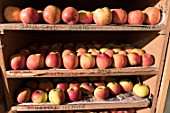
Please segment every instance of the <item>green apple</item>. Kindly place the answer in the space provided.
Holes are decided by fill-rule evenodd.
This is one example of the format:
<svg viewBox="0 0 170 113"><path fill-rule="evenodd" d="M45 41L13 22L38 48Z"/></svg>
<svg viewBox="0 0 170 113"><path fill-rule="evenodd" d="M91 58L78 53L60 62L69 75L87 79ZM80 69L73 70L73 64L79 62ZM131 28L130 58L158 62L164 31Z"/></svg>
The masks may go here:
<svg viewBox="0 0 170 113"><path fill-rule="evenodd" d="M60 105L61 104L65 101L65 95L63 91L57 88L55 89L51 89L49 93L49 101L54 104Z"/></svg>

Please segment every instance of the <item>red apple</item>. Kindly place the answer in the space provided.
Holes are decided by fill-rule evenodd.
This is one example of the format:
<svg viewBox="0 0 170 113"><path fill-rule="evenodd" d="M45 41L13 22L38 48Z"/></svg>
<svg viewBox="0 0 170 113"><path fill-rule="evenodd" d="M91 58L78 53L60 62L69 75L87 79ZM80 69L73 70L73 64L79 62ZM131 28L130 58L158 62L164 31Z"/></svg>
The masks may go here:
<svg viewBox="0 0 170 113"><path fill-rule="evenodd" d="M38 87L38 83L36 81L32 80L32 81L27 82L25 86L29 88L33 91L37 89Z"/></svg>
<svg viewBox="0 0 170 113"><path fill-rule="evenodd" d="M45 8L43 11L43 17L46 22L50 24L56 24L60 22L61 18L61 12L60 8L57 7L53 5L49 5L46 7Z"/></svg>
<svg viewBox="0 0 170 113"><path fill-rule="evenodd" d="M23 88L19 90L17 94L17 102L20 103L24 103L29 101L31 96L31 89L29 88Z"/></svg>
<svg viewBox="0 0 170 113"><path fill-rule="evenodd" d="M148 7L143 11L145 15L145 19L144 22L145 24L154 25L158 23L160 21L161 17L161 13L159 9L155 7Z"/></svg>
<svg viewBox="0 0 170 113"><path fill-rule="evenodd" d="M94 67L95 65L95 57L89 53L87 53L80 56L80 66L84 69L90 69Z"/></svg>
<svg viewBox="0 0 170 113"><path fill-rule="evenodd" d="M89 11L81 10L79 12L78 10L79 18L79 22L85 24L89 24L93 22L93 13Z"/></svg>
<svg viewBox="0 0 170 113"><path fill-rule="evenodd" d="M104 8L99 8L94 11L93 14L93 19L96 24L101 25L106 25L111 23L112 21L112 14L109 8L107 7L102 7Z"/></svg>
<svg viewBox="0 0 170 113"><path fill-rule="evenodd" d="M26 65L28 69L33 70L40 69L44 68L44 56L41 54L33 54L29 55L26 61Z"/></svg>
<svg viewBox="0 0 170 113"><path fill-rule="evenodd" d="M66 55L63 57L63 64L66 69L75 69L78 65L78 61L79 63L78 58L78 56L73 53L70 53Z"/></svg>
<svg viewBox="0 0 170 113"><path fill-rule="evenodd" d="M117 54L123 54L121 55L127 56L127 51L123 50L121 50L117 52L119 53Z"/></svg>
<svg viewBox="0 0 170 113"><path fill-rule="evenodd" d="M141 60L142 58L141 63L141 65L144 66L150 66L154 63L154 59L153 55L146 53L144 55L143 53Z"/></svg>
<svg viewBox="0 0 170 113"><path fill-rule="evenodd" d="M39 15L36 9L35 9L31 7L27 7L27 8L21 10L20 17L22 23L27 24L33 24L38 22L39 20Z"/></svg>
<svg viewBox="0 0 170 113"><path fill-rule="evenodd" d="M73 24L77 23L79 19L79 15L77 10L73 7L66 7L62 12L62 19L65 23L69 24Z"/></svg>
<svg viewBox="0 0 170 113"><path fill-rule="evenodd" d="M46 79L42 79L39 81L39 85L38 88L42 90L47 92L51 90L52 88L53 90L53 84L50 80Z"/></svg>
<svg viewBox="0 0 170 113"><path fill-rule="evenodd" d="M139 10L133 10L135 11L130 11L128 14L128 23L131 24L137 24L135 25L142 24L144 22L145 16L143 12Z"/></svg>
<svg viewBox="0 0 170 113"><path fill-rule="evenodd" d="M70 101L77 101L81 99L81 91L78 87L74 86L70 87L67 89L67 94Z"/></svg>
<svg viewBox="0 0 170 113"><path fill-rule="evenodd" d="M57 82L56 88L64 92L68 89L69 85L68 87L68 83L64 82L59 82L58 84Z"/></svg>
<svg viewBox="0 0 170 113"><path fill-rule="evenodd" d="M149 92L149 87L147 85L138 83L134 85L133 89L133 93L137 96L142 98L148 96L150 91Z"/></svg>
<svg viewBox="0 0 170 113"><path fill-rule="evenodd" d="M121 90L121 86L116 82L110 82L107 84L107 88L108 87L111 94L115 96L116 95L120 94Z"/></svg>
<svg viewBox="0 0 170 113"><path fill-rule="evenodd" d="M18 54L13 54L10 58L10 65L13 70L17 70L24 69L26 64L26 57L22 55Z"/></svg>
<svg viewBox="0 0 170 113"><path fill-rule="evenodd" d="M98 86L94 91L94 97L98 100L102 100L106 99L109 95L109 89L107 87L103 86Z"/></svg>
<svg viewBox="0 0 170 113"><path fill-rule="evenodd" d="M133 84L131 80L127 79L122 79L119 81L119 85L120 84L122 89L124 92L128 92L132 91L133 87Z"/></svg>
<svg viewBox="0 0 170 113"><path fill-rule="evenodd" d="M118 24L125 24L127 21L127 14L125 10L121 9L113 9L112 11L113 19L113 23Z"/></svg>
<svg viewBox="0 0 170 113"><path fill-rule="evenodd" d="M141 62L141 58L138 54L134 52L131 52L127 54L128 62L130 66L135 66L140 64Z"/></svg>
<svg viewBox="0 0 170 113"><path fill-rule="evenodd" d="M65 93L61 90L57 88L55 89L51 89L49 93L49 101L54 104L60 105L61 104L65 101Z"/></svg>
<svg viewBox="0 0 170 113"><path fill-rule="evenodd" d="M105 86L105 83L103 82L94 82L94 86L98 87L99 86Z"/></svg>
<svg viewBox="0 0 170 113"><path fill-rule="evenodd" d="M110 108L109 113L117 113L117 110L115 109L111 109Z"/></svg>
<svg viewBox="0 0 170 113"><path fill-rule="evenodd" d="M76 82L71 82L69 85L69 87L75 86L79 88L80 88L80 83Z"/></svg>
<svg viewBox="0 0 170 113"><path fill-rule="evenodd" d="M45 63L47 67L57 68L60 68L62 63L62 60L59 52L51 52L46 56Z"/></svg>
<svg viewBox="0 0 170 113"><path fill-rule="evenodd" d="M87 94L92 94L94 90L94 85L93 87L92 83L91 83L83 82L85 83L81 83L80 88L82 92L82 93Z"/></svg>
<svg viewBox="0 0 170 113"><path fill-rule="evenodd" d="M87 51L85 47L81 47L76 49L77 55L78 56L80 56L87 53Z"/></svg>
<svg viewBox="0 0 170 113"><path fill-rule="evenodd" d="M36 90L32 93L31 98L32 102L35 103L45 103L47 100L47 93L45 91L41 90Z"/></svg>
<svg viewBox="0 0 170 113"><path fill-rule="evenodd" d="M13 6L7 6L4 11L4 17L7 22L20 22L21 20L20 19L20 15L21 9L19 7Z"/></svg>
<svg viewBox="0 0 170 113"><path fill-rule="evenodd" d="M96 56L100 54L100 51L94 48L90 48L88 49L88 53L89 53L94 56Z"/></svg>
<svg viewBox="0 0 170 113"><path fill-rule="evenodd" d="M114 52L112 49L107 49L109 50L105 50L104 53L107 54L111 59L115 53Z"/></svg>
<svg viewBox="0 0 170 113"><path fill-rule="evenodd" d="M114 54L113 57L113 67L118 68L122 68L126 67L127 63L127 59L126 56L125 56L122 54Z"/></svg>
<svg viewBox="0 0 170 113"><path fill-rule="evenodd" d="M73 53L71 50L67 49L65 49L62 53L62 58L66 55L70 54L68 53Z"/></svg>
<svg viewBox="0 0 170 113"><path fill-rule="evenodd" d="M109 67L110 67L110 66L112 62L111 63L111 58L109 56L105 54L99 54L98 56L97 54L96 61L97 67L100 69L105 69Z"/></svg>

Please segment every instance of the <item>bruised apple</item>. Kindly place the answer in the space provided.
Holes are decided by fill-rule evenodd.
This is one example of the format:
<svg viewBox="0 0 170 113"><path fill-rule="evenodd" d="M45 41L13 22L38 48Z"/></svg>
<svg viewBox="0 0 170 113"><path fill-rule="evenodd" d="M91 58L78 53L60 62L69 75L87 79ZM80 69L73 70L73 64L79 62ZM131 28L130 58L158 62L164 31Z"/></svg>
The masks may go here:
<svg viewBox="0 0 170 113"><path fill-rule="evenodd" d="M82 84L81 82L80 88L82 92L82 93L87 94L92 94L94 90L94 85L93 87L92 83L83 82Z"/></svg>
<svg viewBox="0 0 170 113"><path fill-rule="evenodd" d="M118 24L125 24L127 21L127 14L125 10L121 9L114 9L111 11L113 16L112 19L113 19L113 23Z"/></svg>
<svg viewBox="0 0 170 113"><path fill-rule="evenodd" d="M138 25L143 23L145 18L145 16L143 12L139 10L133 10L135 11L130 11L128 14L128 22L129 24Z"/></svg>
<svg viewBox="0 0 170 113"><path fill-rule="evenodd" d="M93 14L93 19L96 24L101 25L106 25L111 23L112 21L112 14L109 8L107 7L102 7L104 8L99 8L94 11Z"/></svg>
<svg viewBox="0 0 170 113"><path fill-rule="evenodd" d="M78 10L79 18L79 22L85 24L89 24L93 22L93 13L89 11L84 10L80 10L79 12Z"/></svg>
<svg viewBox="0 0 170 113"><path fill-rule="evenodd" d="M161 16L161 13L159 9L155 7L148 7L143 11L145 15L145 18L144 23L146 24L153 25L157 24L160 20Z"/></svg>
<svg viewBox="0 0 170 113"><path fill-rule="evenodd" d="M62 12L62 16L61 16L63 21L68 24L73 24L77 23L79 19L79 15L77 10L73 7L66 7Z"/></svg>
<svg viewBox="0 0 170 113"><path fill-rule="evenodd" d="M80 66L84 69L89 69L94 67L95 65L95 57L89 53L87 53L80 56Z"/></svg>
<svg viewBox="0 0 170 113"><path fill-rule="evenodd" d="M59 52L51 52L46 56L45 63L47 67L57 68L61 67L62 60Z"/></svg>
<svg viewBox="0 0 170 113"><path fill-rule="evenodd" d="M57 7L53 5L48 5L43 11L43 17L46 22L50 24L56 24L60 22L61 20L61 10Z"/></svg>
<svg viewBox="0 0 170 113"><path fill-rule="evenodd" d="M20 22L21 20L20 19L20 15L21 9L19 7L11 6L7 6L4 11L4 17L6 21L11 22Z"/></svg>
<svg viewBox="0 0 170 113"><path fill-rule="evenodd" d="M39 15L36 9L35 9L31 7L27 7L27 8L21 10L20 17L22 23L27 24L33 24L38 22L39 20Z"/></svg>

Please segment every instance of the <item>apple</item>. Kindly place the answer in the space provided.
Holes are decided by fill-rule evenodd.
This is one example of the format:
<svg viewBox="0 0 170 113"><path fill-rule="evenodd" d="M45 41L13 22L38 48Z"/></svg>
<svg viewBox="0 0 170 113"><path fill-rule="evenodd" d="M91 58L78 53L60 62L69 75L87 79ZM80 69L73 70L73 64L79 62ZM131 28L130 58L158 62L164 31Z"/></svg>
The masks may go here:
<svg viewBox="0 0 170 113"><path fill-rule="evenodd" d="M79 88L80 88L80 86L81 84L77 82L71 82L70 84L69 82L69 87L75 86Z"/></svg>
<svg viewBox="0 0 170 113"><path fill-rule="evenodd" d="M41 90L36 90L32 93L31 98L32 102L35 103L45 103L47 100L47 93L45 91Z"/></svg>
<svg viewBox="0 0 170 113"><path fill-rule="evenodd" d="M76 87L77 86L73 86L68 88L66 94L67 92L68 99L71 101L77 101L81 99L81 92L80 88Z"/></svg>
<svg viewBox="0 0 170 113"><path fill-rule="evenodd" d="M131 52L127 54L127 56L128 62L130 66L135 66L140 64L141 62L141 58L138 54L134 52Z"/></svg>
<svg viewBox="0 0 170 113"><path fill-rule="evenodd" d="M65 101L65 93L61 90L57 88L55 89L51 89L49 93L49 101L54 104L60 105L61 104Z"/></svg>
<svg viewBox="0 0 170 113"><path fill-rule="evenodd" d="M102 82L94 82L94 86L98 87L99 86L105 86L105 83L101 81Z"/></svg>
<svg viewBox="0 0 170 113"><path fill-rule="evenodd" d="M88 49L88 53L89 53L94 56L96 56L100 54L100 51L94 48L90 48Z"/></svg>
<svg viewBox="0 0 170 113"><path fill-rule="evenodd" d="M112 49L107 49L109 50L105 50L104 53L107 54L111 59L115 53L114 52Z"/></svg>
<svg viewBox="0 0 170 113"><path fill-rule="evenodd" d="M111 63L111 58L106 54L99 54L98 56L97 54L96 60L96 64L99 69L105 69L109 67L110 67L110 66L112 62Z"/></svg>
<svg viewBox="0 0 170 113"><path fill-rule="evenodd" d="M131 80L127 79L122 79L119 81L119 85L120 84L123 91L126 92L131 92L133 88L133 84Z"/></svg>
<svg viewBox="0 0 170 113"><path fill-rule="evenodd" d="M66 50L63 50L62 54L62 58L66 55L70 54L68 53L72 53L74 52L68 49L64 49Z"/></svg>
<svg viewBox="0 0 170 113"><path fill-rule="evenodd" d="M24 88L20 89L17 93L17 102L20 103L24 103L29 101L31 97L31 89L29 88Z"/></svg>
<svg viewBox="0 0 170 113"><path fill-rule="evenodd" d="M7 22L20 22L21 20L20 19L20 15L21 9L19 7L13 6L7 6L4 11L4 17Z"/></svg>
<svg viewBox="0 0 170 113"><path fill-rule="evenodd" d="M18 54L13 54L12 56L11 54L10 61L10 66L13 70L17 70L24 69L26 65L26 57L22 55Z"/></svg>
<svg viewBox="0 0 170 113"><path fill-rule="evenodd" d="M119 53L117 54L123 54L121 55L127 56L127 51L123 50L121 50L117 52Z"/></svg>
<svg viewBox="0 0 170 113"><path fill-rule="evenodd" d="M94 67L95 65L95 57L89 53L87 53L80 56L80 66L84 69L90 69Z"/></svg>
<svg viewBox="0 0 170 113"><path fill-rule="evenodd" d="M109 95L109 89L105 86L98 86L94 91L94 97L98 100L102 100L106 99Z"/></svg>
<svg viewBox="0 0 170 113"><path fill-rule="evenodd" d="M51 52L46 56L45 63L47 67L57 68L60 68L62 64L62 60L59 52Z"/></svg>
<svg viewBox="0 0 170 113"><path fill-rule="evenodd" d="M72 24L70 25L75 24L77 23L79 19L79 15L77 10L73 7L66 7L62 12L62 16L61 16L63 21L68 24Z"/></svg>
<svg viewBox="0 0 170 113"><path fill-rule="evenodd" d="M123 44L123 49L128 53L130 53L133 48L134 50L134 45L130 44L126 43L128 44Z"/></svg>
<svg viewBox="0 0 170 113"><path fill-rule="evenodd" d="M29 49L23 49L19 50L18 54L19 52L19 54L27 57L28 56L32 53L31 52Z"/></svg>
<svg viewBox="0 0 170 113"><path fill-rule="evenodd" d="M118 68L122 68L126 67L128 61L127 60L126 56L125 56L122 54L114 54L113 57L113 64L112 62L113 67Z"/></svg>
<svg viewBox="0 0 170 113"><path fill-rule="evenodd" d="M78 10L79 18L79 23L88 24L92 23L93 21L93 13L89 11L84 10L80 10L79 12Z"/></svg>
<svg viewBox="0 0 170 113"><path fill-rule="evenodd" d="M94 85L93 87L92 83L83 82L82 84L81 82L80 88L82 93L87 94L92 94L94 90Z"/></svg>
<svg viewBox="0 0 170 113"><path fill-rule="evenodd" d="M87 53L87 51L85 47L81 47L76 49L77 55L78 56L80 56Z"/></svg>
<svg viewBox="0 0 170 113"><path fill-rule="evenodd" d="M53 5L49 5L46 7L45 8L43 11L43 18L47 23L52 24L56 24L60 22L61 20L61 12L60 8L57 7Z"/></svg>
<svg viewBox="0 0 170 113"><path fill-rule="evenodd" d="M138 83L134 85L133 89L133 93L137 96L143 98L147 96L148 96L150 91L149 92L149 87L147 85L139 83Z"/></svg>
<svg viewBox="0 0 170 113"><path fill-rule="evenodd" d="M114 45L113 49L111 49L115 52L113 53L117 53L122 50L122 47L119 45Z"/></svg>
<svg viewBox="0 0 170 113"><path fill-rule="evenodd" d="M154 56L150 54L146 53L141 56L142 57L141 60L141 65L144 66L151 66L154 62Z"/></svg>
<svg viewBox="0 0 170 113"><path fill-rule="evenodd" d="M99 8L94 11L93 14L93 18L94 22L98 25L106 25L111 23L112 21L112 14L109 8L107 7L102 7L104 8Z"/></svg>
<svg viewBox="0 0 170 113"><path fill-rule="evenodd" d="M33 91L37 89L38 87L38 83L36 81L32 80L30 81L28 81L25 86L29 88Z"/></svg>
<svg viewBox="0 0 170 113"><path fill-rule="evenodd" d="M64 92L68 89L69 85L68 87L68 83L64 82L59 82L58 84L57 82L56 88Z"/></svg>
<svg viewBox="0 0 170 113"><path fill-rule="evenodd" d="M40 79L39 82L38 88L42 90L47 92L51 90L52 88L53 90L53 84L50 80L46 79Z"/></svg>
<svg viewBox="0 0 170 113"><path fill-rule="evenodd" d="M116 82L110 82L107 84L107 88L108 87L111 94L115 96L116 95L120 94L121 90L121 88L120 84L119 84Z"/></svg>
<svg viewBox="0 0 170 113"><path fill-rule="evenodd" d="M139 10L133 10L135 11L130 11L128 14L128 22L129 24L138 25L143 23L145 18L145 16L143 12Z"/></svg>
<svg viewBox="0 0 170 113"><path fill-rule="evenodd" d="M44 56L41 54L30 54L27 59L26 61L26 65L28 69L33 70L40 69L44 68Z"/></svg>
<svg viewBox="0 0 170 113"><path fill-rule="evenodd" d="M121 9L115 9L111 10L113 17L112 16L113 22L113 23L118 24L125 24L127 21L127 14L125 10Z"/></svg>
<svg viewBox="0 0 170 113"><path fill-rule="evenodd" d="M136 113L136 110L134 108L130 108L126 111L129 111L126 113Z"/></svg>
<svg viewBox="0 0 170 113"><path fill-rule="evenodd" d="M69 53L63 57L63 64L66 69L74 69L78 66L79 60L78 62L78 57L79 56L75 55L75 53Z"/></svg>
<svg viewBox="0 0 170 113"><path fill-rule="evenodd" d="M111 109L110 108L109 113L117 113L117 110L115 109Z"/></svg>
<svg viewBox="0 0 170 113"><path fill-rule="evenodd" d="M50 51L53 52L61 52L62 46L62 44L60 43L55 43L51 45L51 47Z"/></svg>
<svg viewBox="0 0 170 113"><path fill-rule="evenodd" d="M154 25L158 23L160 21L161 17L161 13L159 9L155 7L148 7L143 11L145 15L144 23L150 25Z"/></svg>
<svg viewBox="0 0 170 113"><path fill-rule="evenodd" d="M29 7L22 9L20 15L21 22L25 24L33 24L38 22L39 20L39 15L36 9L32 8L33 7Z"/></svg>
<svg viewBox="0 0 170 113"><path fill-rule="evenodd" d="M142 49L139 48L135 48L130 51L133 52L134 52L141 56L142 56L143 53L144 55L145 51Z"/></svg>

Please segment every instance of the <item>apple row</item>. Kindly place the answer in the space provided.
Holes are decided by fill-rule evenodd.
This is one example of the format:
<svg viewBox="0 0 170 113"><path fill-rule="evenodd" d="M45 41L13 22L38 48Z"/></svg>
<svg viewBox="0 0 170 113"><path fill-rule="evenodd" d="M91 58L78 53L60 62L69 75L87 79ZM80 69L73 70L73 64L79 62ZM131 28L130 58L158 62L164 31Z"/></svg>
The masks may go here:
<svg viewBox="0 0 170 113"><path fill-rule="evenodd" d="M20 103L25 103L30 101L34 103L44 103L48 101L51 103L56 104L58 105L63 104L66 102L72 102L81 100L83 96L88 96L95 99L96 100L104 100L108 98L114 97L119 94L133 92L133 94L141 98L145 97L149 95L149 88L147 85L139 83L135 83L135 84L129 79L121 79L117 82L118 81L111 81L106 83L101 81L92 83L93 82L71 82L69 83L64 81L56 82L55 80L55 82L48 79L40 79L38 82L34 80L30 81L27 82L24 86L24 87L17 91L17 102Z"/></svg>
<svg viewBox="0 0 170 113"><path fill-rule="evenodd" d="M137 66L149 66L153 65L154 61L154 56L150 54L145 52L143 49L137 48L130 44L127 44L115 45L115 43L111 43L111 42L103 44L95 41L90 43L86 42L82 43L64 43L66 44L58 43L50 44L45 42L39 43L34 43L29 46L26 48L19 50L19 52L12 55L11 54L10 61L10 65L11 69L16 70L27 69L32 70L48 68L65 69L92 69L96 68L100 69L115 68L123 68L128 66L132 67Z"/></svg>
<svg viewBox="0 0 170 113"><path fill-rule="evenodd" d="M25 24L32 24L36 23L40 21L44 21L49 24L57 24L61 22L62 21L67 24L77 24L75 23L89 24L94 23L98 25L118 24L126 24L126 23L134 25L146 24L149 25L154 25L159 23L161 18L161 13L159 9L155 7L148 7L142 11L143 10L135 10L128 12L123 9L119 8L120 9L110 9L107 7L99 8L93 11L79 10L73 7L66 7L66 8L62 10L58 7L53 5L47 5L49 6L45 7L43 11L37 10L35 8L29 7L22 9L18 7L14 6L7 6L4 11L4 18L5 18L7 22L21 22Z"/></svg>

